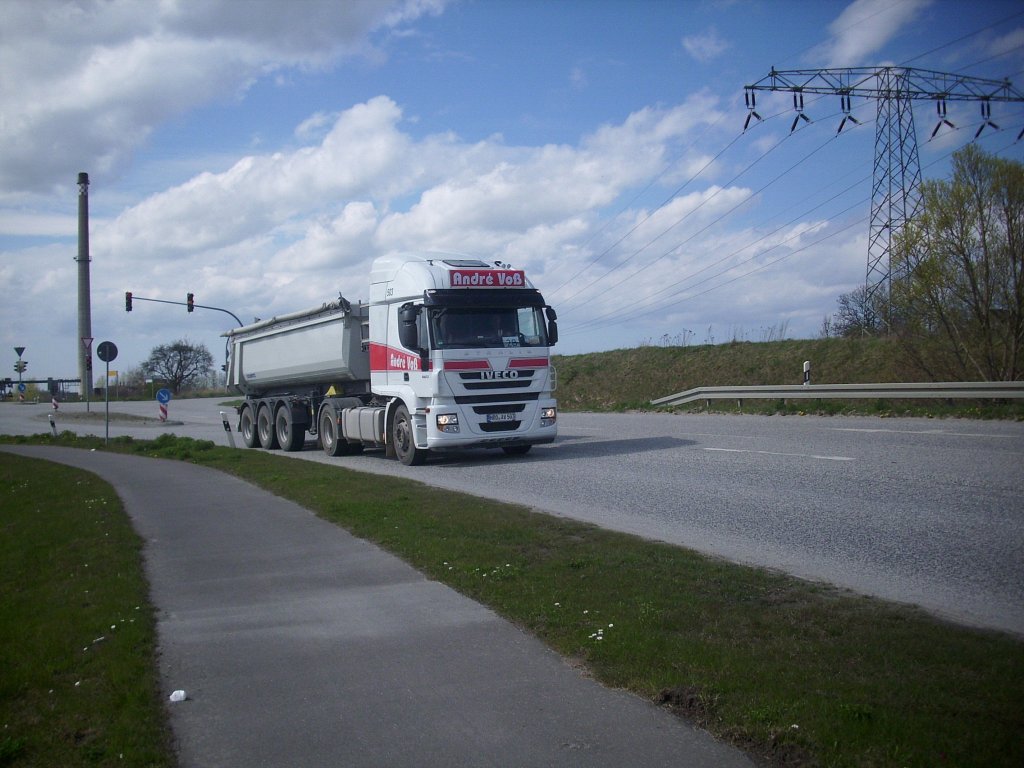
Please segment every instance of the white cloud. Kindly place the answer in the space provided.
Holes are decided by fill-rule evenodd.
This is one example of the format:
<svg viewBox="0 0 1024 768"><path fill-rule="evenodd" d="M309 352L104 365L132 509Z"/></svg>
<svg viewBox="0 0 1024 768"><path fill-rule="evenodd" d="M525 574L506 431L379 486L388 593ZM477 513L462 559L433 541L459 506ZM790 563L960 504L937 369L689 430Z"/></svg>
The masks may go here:
<svg viewBox="0 0 1024 768"><path fill-rule="evenodd" d="M682 45L689 55L699 62L706 63L718 57L730 48L731 44L722 38L715 27L712 27L702 33L697 35L686 36L682 38Z"/></svg>
<svg viewBox="0 0 1024 768"><path fill-rule="evenodd" d="M871 58L908 25L915 21L932 0L905 0L901 3L890 0L854 0L829 26L830 38L811 52L810 59L829 67L863 66L875 63Z"/></svg>
<svg viewBox="0 0 1024 768"><path fill-rule="evenodd" d="M141 359L145 344L165 341L170 327L203 328L216 341L225 318L141 303L125 318L122 291L179 302L192 290L203 304L229 307L246 320L319 304L342 292L351 299L366 298L368 263L378 254L403 249L448 249L507 260L526 269L571 328L599 314L644 306L644 296L655 296L646 326L703 328L715 318L732 317L745 324L791 289L795 297L850 289L841 269L824 270L823 246L791 257L779 273L766 268L754 283L740 280L704 297L702 291L797 247L797 239L766 255L769 240L758 244L758 259L740 264L769 226L717 224L750 190L723 181L739 169L736 156L707 163L734 136L741 119L705 90L679 104L623 107L615 119L563 143L512 145L499 134L468 142L452 132L427 133L428 115L405 114L404 105L382 88L383 94L354 105L331 94L275 132L255 122L242 127L263 140L239 151L228 142L146 159L141 181L130 177L92 220L94 335L126 342L125 359ZM203 104L237 97L257 79L278 77L302 85L305 71L334 65L339 57L383 55L381 36L407 33L397 27L442 7L430 2L311 3L311 18L283 17L287 3L269 3L262 18L236 19L239 3L129 2L36 3L0 2L0 140L16 150L0 156L0 231L10 237L0 258L0 277L13 293L64 308L75 305L74 193L46 197L26 192L70 185L82 168L95 176L124 166L152 129ZM18 335L21 309L0 307L0 336ZM606 322L599 332L635 343L645 332ZM32 42L40 44L35 69L21 61ZM45 247L15 239L34 235L57 239ZM620 273L589 284L636 253ZM863 278L863 247L858 248L853 272ZM799 239L813 236L796 224L785 232ZM698 277L660 294L667 285L695 272ZM725 45L712 29L703 42ZM721 272L714 280L691 289L694 282ZM599 345L584 333L576 343ZM714 44L693 50L712 56ZM275 22L291 31L279 38ZM752 134L747 150L759 152ZM561 349L574 351L571 335ZM572 75L585 86L582 68Z"/></svg>
<svg viewBox="0 0 1024 768"><path fill-rule="evenodd" d="M381 97L343 112L319 145L303 147L292 152L245 156L224 173L202 173L184 184L151 197L121 214L102 234L110 251L129 250L146 253L192 253L229 244L254 231L265 231L286 222L293 216L314 214L326 201L362 196L377 197L407 190L409 172L400 161L407 156L407 139L397 128L401 113L392 100Z"/></svg>
<svg viewBox="0 0 1024 768"><path fill-rule="evenodd" d="M344 56L369 55L368 35L377 29L393 27L442 10L445 0L351 0L347 2L303 3L300 9L277 0L178 2L120 0L73 3L6 0L0 10L0 155L0 189L44 192L65 185L83 165L98 174L121 169L155 126L198 105L237 94L262 77L285 68L319 69Z"/></svg>
<svg viewBox="0 0 1024 768"><path fill-rule="evenodd" d="M418 138L405 132L401 108L388 97L378 97L332 116L316 114L301 123L296 135L321 134L321 140L286 151L245 156L221 173L205 172L129 207L113 220L94 225L93 246L114 274L153 269L150 293L190 281L229 294L221 300L234 306L265 305L264 313L286 311L330 298L339 290L356 296L364 287L369 261L382 252L417 249L445 249L510 260L536 274L567 266L566 258L585 258L575 242L618 195L656 174L669 161L669 151L719 116L715 103L704 94L674 108L644 108L617 125L603 125L574 146L508 147L499 136L469 145L446 133ZM694 206L711 191L680 198L653 218L647 229ZM701 215L711 215L742 191L726 190ZM234 274L247 278L237 282L217 277Z"/></svg>
<svg viewBox="0 0 1024 768"><path fill-rule="evenodd" d="M1024 27L1017 27L993 40L987 47L992 55L999 56L1013 53L1017 53L1017 58L1020 59L1020 53L1024 48Z"/></svg>

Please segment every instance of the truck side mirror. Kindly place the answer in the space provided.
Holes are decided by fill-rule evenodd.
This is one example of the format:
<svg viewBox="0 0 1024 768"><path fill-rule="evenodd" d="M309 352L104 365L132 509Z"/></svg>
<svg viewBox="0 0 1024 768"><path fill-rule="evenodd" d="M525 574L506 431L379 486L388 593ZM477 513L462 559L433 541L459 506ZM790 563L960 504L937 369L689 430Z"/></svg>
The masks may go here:
<svg viewBox="0 0 1024 768"><path fill-rule="evenodd" d="M403 347L412 350L419 350L419 338L417 322L420 312L419 308L411 304L406 304L399 308L399 340Z"/></svg>
<svg viewBox="0 0 1024 768"><path fill-rule="evenodd" d="M549 346L554 346L558 340L557 314L552 307L545 307L545 311L548 319L548 342Z"/></svg>

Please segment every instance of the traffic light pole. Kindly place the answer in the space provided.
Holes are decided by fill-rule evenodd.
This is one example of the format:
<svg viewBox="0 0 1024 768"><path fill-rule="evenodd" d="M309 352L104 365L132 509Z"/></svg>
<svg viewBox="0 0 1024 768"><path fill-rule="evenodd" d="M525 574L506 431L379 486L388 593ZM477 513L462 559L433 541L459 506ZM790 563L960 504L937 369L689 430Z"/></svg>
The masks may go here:
<svg viewBox="0 0 1024 768"><path fill-rule="evenodd" d="M189 312L196 308L218 311L225 313L231 316L240 327L244 325L240 319L233 313L226 309L217 307L195 304L193 300L182 302L149 298L137 296L130 292L126 292L126 311L131 311L132 301L144 301L182 306L186 306ZM192 294L188 294L189 298L192 299Z"/></svg>

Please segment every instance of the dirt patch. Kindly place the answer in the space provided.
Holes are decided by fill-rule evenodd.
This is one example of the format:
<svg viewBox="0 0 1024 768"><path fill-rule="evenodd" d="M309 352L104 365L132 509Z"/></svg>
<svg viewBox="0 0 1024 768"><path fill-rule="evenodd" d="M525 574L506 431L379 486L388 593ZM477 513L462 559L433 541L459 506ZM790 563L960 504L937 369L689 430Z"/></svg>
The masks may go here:
<svg viewBox="0 0 1024 768"><path fill-rule="evenodd" d="M719 738L743 750L760 765L769 768L816 768L819 764L807 750L800 745L787 742L777 734L772 734L767 743L751 738L748 734L735 730L728 730L717 734ZM696 687L675 687L662 690L655 700L679 717L703 729L714 732L714 702Z"/></svg>
<svg viewBox="0 0 1024 768"><path fill-rule="evenodd" d="M106 412L102 410L84 412L58 411L54 413L40 414L39 419L47 420L51 414L59 425L63 422L88 423L103 424L106 420ZM183 422L175 421L161 421L157 418L148 417L116 412L110 412L109 421L113 423L131 424L137 426L156 426L183 425Z"/></svg>
<svg viewBox="0 0 1024 768"><path fill-rule="evenodd" d="M708 704L700 691L692 687L677 687L663 689L657 697L657 703L667 707L679 716L702 727L706 727L709 722L710 713Z"/></svg>

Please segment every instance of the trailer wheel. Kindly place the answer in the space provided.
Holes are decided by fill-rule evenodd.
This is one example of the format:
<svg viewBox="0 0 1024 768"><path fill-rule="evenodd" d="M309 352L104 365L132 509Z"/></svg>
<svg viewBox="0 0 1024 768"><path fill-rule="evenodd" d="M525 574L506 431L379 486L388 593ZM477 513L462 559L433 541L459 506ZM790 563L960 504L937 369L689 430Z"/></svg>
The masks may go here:
<svg viewBox="0 0 1024 768"><path fill-rule="evenodd" d="M426 458L427 451L416 447L414 439L414 426L408 410L404 404L399 404L396 409L392 429L392 440L397 457L403 465L411 466L423 464Z"/></svg>
<svg viewBox="0 0 1024 768"><path fill-rule="evenodd" d="M274 428L273 419L269 406L265 404L259 407L257 415L257 432L260 444L263 449L274 450L279 448L276 432Z"/></svg>
<svg viewBox="0 0 1024 768"><path fill-rule="evenodd" d="M296 427L291 409L286 403L277 409L275 420L275 428L277 441L284 451L293 452L301 450L304 444L305 436L305 429L301 427Z"/></svg>
<svg viewBox="0 0 1024 768"><path fill-rule="evenodd" d="M248 448L259 447L259 439L257 433L256 420L251 406L247 405L242 408L240 416L240 429L244 444Z"/></svg>

